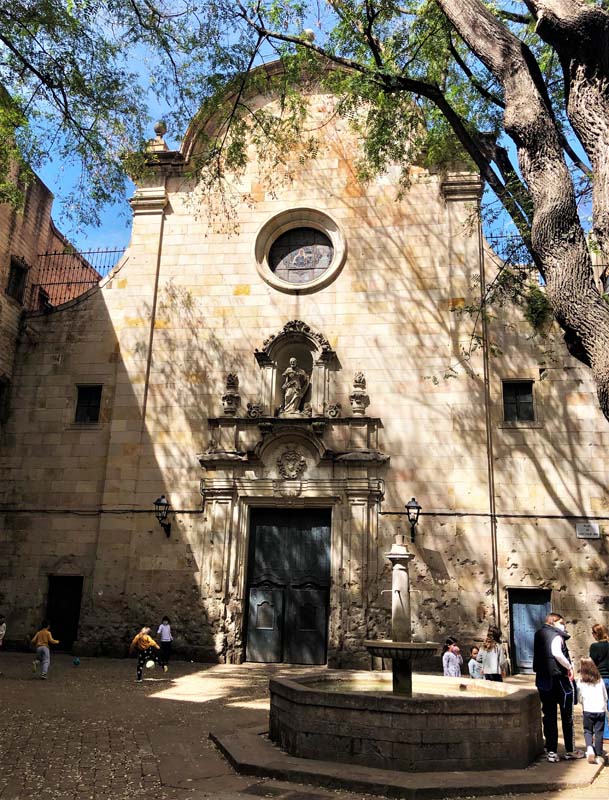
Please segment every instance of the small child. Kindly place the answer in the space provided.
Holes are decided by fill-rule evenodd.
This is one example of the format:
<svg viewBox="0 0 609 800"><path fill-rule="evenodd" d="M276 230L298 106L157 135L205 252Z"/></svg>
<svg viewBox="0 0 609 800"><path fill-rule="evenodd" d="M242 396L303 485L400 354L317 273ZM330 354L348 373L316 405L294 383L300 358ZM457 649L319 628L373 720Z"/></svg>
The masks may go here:
<svg viewBox="0 0 609 800"><path fill-rule="evenodd" d="M603 750L603 735L607 705L607 689L598 669L592 659L584 657L580 661L580 679L577 683L583 714L584 737L586 745L586 754L588 762L592 764L599 764L604 763Z"/></svg>
<svg viewBox="0 0 609 800"><path fill-rule="evenodd" d="M32 669L35 674L39 663L41 664L41 679L46 679L50 664L50 653L49 644L59 644L59 640L55 640L52 636L49 623L46 619L42 624L41 628L34 636L31 641L32 646L36 647L36 656L33 662Z"/></svg>
<svg viewBox="0 0 609 800"><path fill-rule="evenodd" d="M484 677L482 667L482 665L476 660L479 652L479 648L473 645L470 650L470 658L468 662L468 668L469 674L472 679L483 679Z"/></svg>
<svg viewBox="0 0 609 800"><path fill-rule="evenodd" d="M463 660L456 639L449 637L445 641L442 657L443 671L444 676L449 677L461 677L461 667Z"/></svg>
<svg viewBox="0 0 609 800"><path fill-rule="evenodd" d="M143 668L148 660L154 660L153 655L153 649L160 650L159 646L150 635L151 628L145 625L133 639L130 646L129 653L137 652L138 657L136 671L136 678L137 682L143 682Z"/></svg>
<svg viewBox="0 0 609 800"><path fill-rule="evenodd" d="M171 626L169 617L165 615L158 629L157 634L160 638L160 648L159 665L163 667L164 672L168 672L168 667L171 654L173 637L171 630Z"/></svg>

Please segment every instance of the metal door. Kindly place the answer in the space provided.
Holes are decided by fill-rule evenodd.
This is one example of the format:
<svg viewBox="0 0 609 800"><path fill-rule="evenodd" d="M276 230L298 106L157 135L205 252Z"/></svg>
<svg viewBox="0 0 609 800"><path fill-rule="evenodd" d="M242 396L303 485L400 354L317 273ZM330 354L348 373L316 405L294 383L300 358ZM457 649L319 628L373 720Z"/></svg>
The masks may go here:
<svg viewBox="0 0 609 800"><path fill-rule="evenodd" d="M323 589L308 589L290 588L287 599L284 658L287 663L300 664L324 664L326 660L326 639L328 604L328 591Z"/></svg>
<svg viewBox="0 0 609 800"><path fill-rule="evenodd" d="M533 642L535 632L543 625L546 615L551 611L551 590L533 589L509 589L512 650L515 672L526 673L533 673Z"/></svg>
<svg viewBox="0 0 609 800"><path fill-rule="evenodd" d="M320 664L326 663L329 584L330 580L330 510L309 510L257 509L252 511L249 554L246 658L251 661Z"/></svg>
<svg viewBox="0 0 609 800"><path fill-rule="evenodd" d="M258 587L249 589L248 639L246 659L252 661L270 663L282 661L282 633L281 629L283 617L283 591L278 589Z"/></svg>

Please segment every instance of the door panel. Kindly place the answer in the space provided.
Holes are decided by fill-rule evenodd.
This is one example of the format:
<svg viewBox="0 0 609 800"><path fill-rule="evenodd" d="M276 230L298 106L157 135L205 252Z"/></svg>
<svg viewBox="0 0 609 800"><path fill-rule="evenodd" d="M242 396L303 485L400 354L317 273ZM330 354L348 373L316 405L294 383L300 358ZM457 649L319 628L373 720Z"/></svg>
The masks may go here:
<svg viewBox="0 0 609 800"><path fill-rule="evenodd" d="M549 590L517 589L509 589L513 658L516 672L529 673L533 672L533 642L535 632L542 626L546 616L551 611L551 598Z"/></svg>
<svg viewBox="0 0 609 800"><path fill-rule="evenodd" d="M247 640L246 657L248 661L271 663L282 661L283 596L283 590L270 588L251 588L249 593L248 635Z"/></svg>
<svg viewBox="0 0 609 800"><path fill-rule="evenodd" d="M285 583L285 537L280 526L266 523L256 526L256 546L253 552L253 569L251 579L251 583L258 584L266 581L281 584Z"/></svg>
<svg viewBox="0 0 609 800"><path fill-rule="evenodd" d="M299 589L293 588L289 590L286 618L284 655L287 662L297 664L326 664L327 609L327 590L313 589Z"/></svg>
<svg viewBox="0 0 609 800"><path fill-rule="evenodd" d="M254 661L321 664L326 662L328 595L330 579L330 510L305 510L256 509L252 511L249 552L247 636L246 659ZM276 615L272 619L271 607Z"/></svg>

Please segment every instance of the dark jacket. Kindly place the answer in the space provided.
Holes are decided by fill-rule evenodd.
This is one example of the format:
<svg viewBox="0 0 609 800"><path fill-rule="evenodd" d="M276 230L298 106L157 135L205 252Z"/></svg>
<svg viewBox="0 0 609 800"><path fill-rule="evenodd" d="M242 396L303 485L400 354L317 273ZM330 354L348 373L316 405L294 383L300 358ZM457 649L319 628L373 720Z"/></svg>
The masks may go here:
<svg viewBox="0 0 609 800"><path fill-rule="evenodd" d="M591 644L589 653L591 658L597 666L602 677L609 679L609 641L605 641L595 642Z"/></svg>
<svg viewBox="0 0 609 800"><path fill-rule="evenodd" d="M535 634L534 641L534 646L533 669L538 678L551 678L568 674L567 669L557 662L551 651L551 645L553 640L558 634L562 639L562 651L566 658L570 661L570 657L566 644L566 640L570 638L569 634L549 624L545 623Z"/></svg>

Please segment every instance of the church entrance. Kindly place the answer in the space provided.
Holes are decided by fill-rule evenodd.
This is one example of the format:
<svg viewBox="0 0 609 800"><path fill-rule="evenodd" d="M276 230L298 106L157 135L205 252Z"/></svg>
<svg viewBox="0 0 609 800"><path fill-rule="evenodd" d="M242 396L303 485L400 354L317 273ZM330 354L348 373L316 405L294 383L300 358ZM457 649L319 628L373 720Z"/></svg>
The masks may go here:
<svg viewBox="0 0 609 800"><path fill-rule="evenodd" d="M327 657L327 641L330 577L330 545L331 513L330 509L252 509L248 559L246 660L258 662L282 662L296 664L325 664Z"/></svg>

